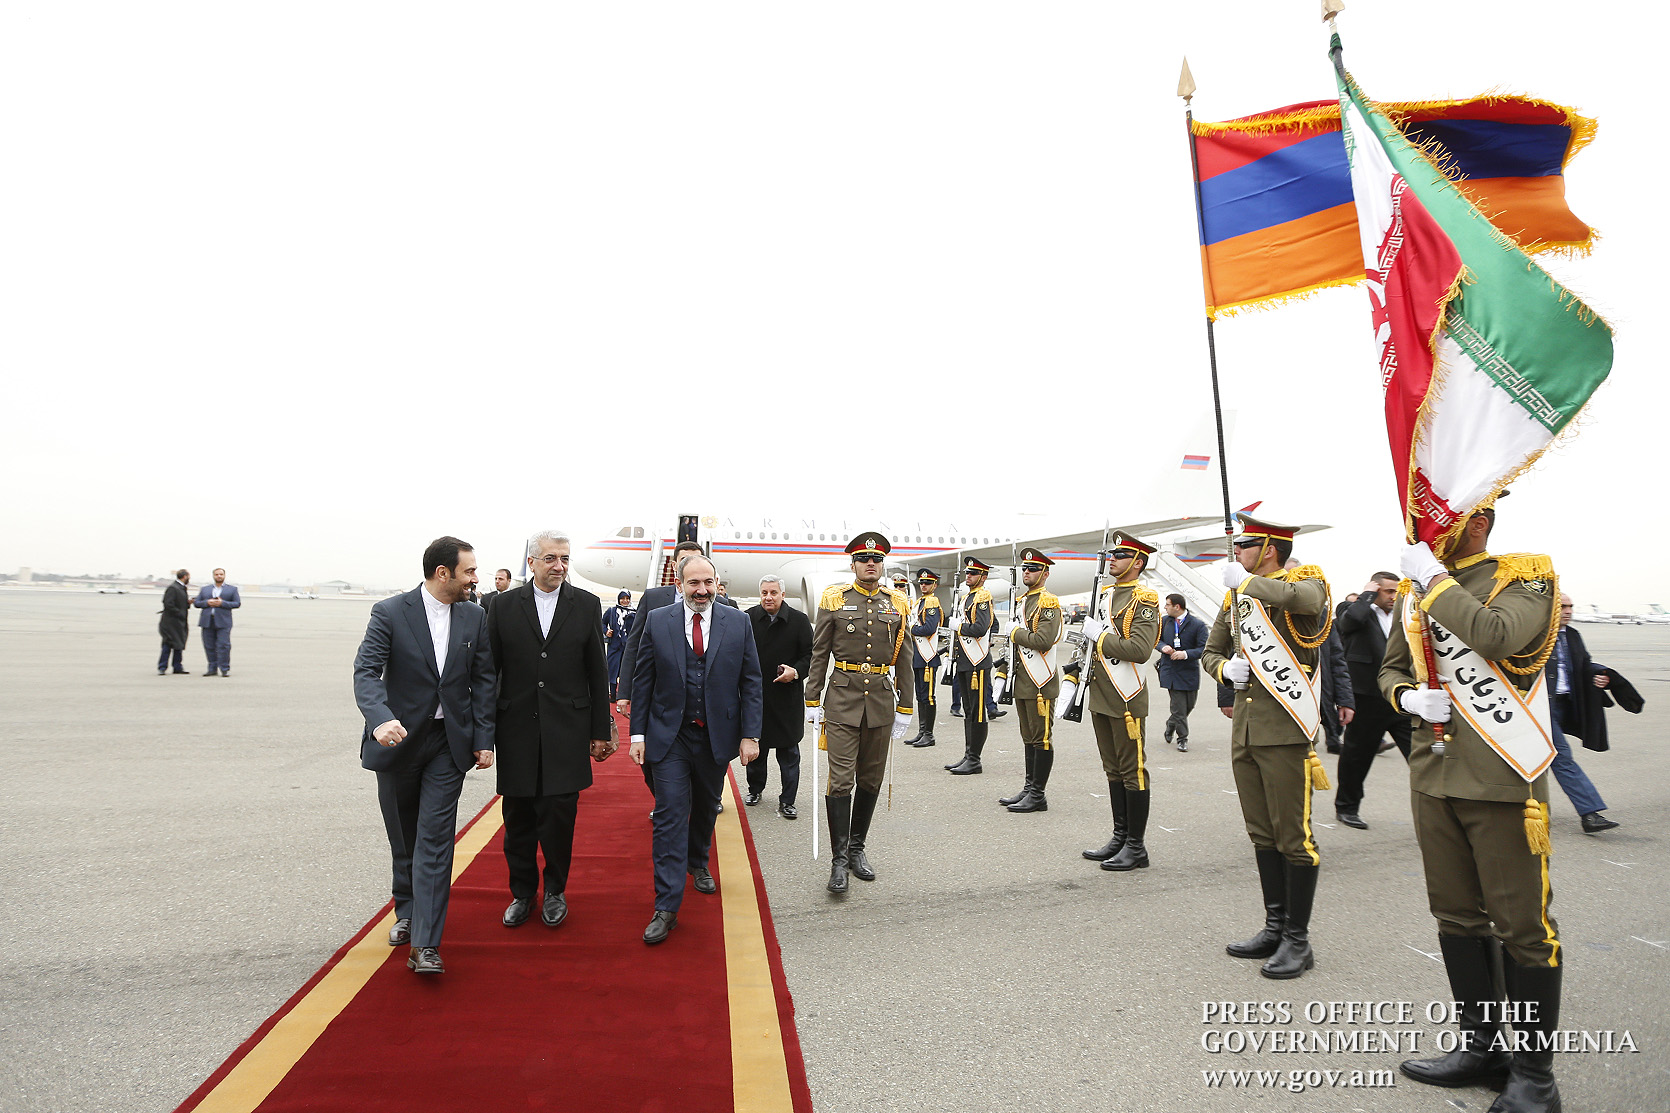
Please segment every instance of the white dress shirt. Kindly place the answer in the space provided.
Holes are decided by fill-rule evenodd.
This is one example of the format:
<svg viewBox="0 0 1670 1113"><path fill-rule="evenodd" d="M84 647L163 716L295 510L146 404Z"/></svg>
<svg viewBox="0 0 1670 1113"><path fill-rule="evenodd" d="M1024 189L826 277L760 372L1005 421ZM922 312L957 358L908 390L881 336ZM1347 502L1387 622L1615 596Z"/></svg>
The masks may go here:
<svg viewBox="0 0 1670 1113"><path fill-rule="evenodd" d="M710 603L708 611L702 614L703 640L704 655L711 645L712 629L712 622L715 605ZM688 645L694 650L692 618L696 615L687 602L682 603L684 633ZM645 736L640 734L632 734L629 738L633 744L645 742Z"/></svg>
<svg viewBox="0 0 1670 1113"><path fill-rule="evenodd" d="M1389 638L1390 632L1392 627L1393 615L1392 611L1383 609L1376 605L1373 608L1382 630L1383 634Z"/></svg>
<svg viewBox="0 0 1670 1113"><path fill-rule="evenodd" d="M222 594L222 586L217 584L212 588L212 598L219 600Z"/></svg>
<svg viewBox="0 0 1670 1113"><path fill-rule="evenodd" d="M431 635L438 676L444 676L448 645L450 638L451 614L451 606L436 599L425 586L421 592ZM434 718L439 719L444 718L442 708L438 702Z"/></svg>
<svg viewBox="0 0 1670 1113"><path fill-rule="evenodd" d="M536 607L542 635L548 638L561 587L551 592L546 592L538 588L536 583L533 587Z"/></svg>

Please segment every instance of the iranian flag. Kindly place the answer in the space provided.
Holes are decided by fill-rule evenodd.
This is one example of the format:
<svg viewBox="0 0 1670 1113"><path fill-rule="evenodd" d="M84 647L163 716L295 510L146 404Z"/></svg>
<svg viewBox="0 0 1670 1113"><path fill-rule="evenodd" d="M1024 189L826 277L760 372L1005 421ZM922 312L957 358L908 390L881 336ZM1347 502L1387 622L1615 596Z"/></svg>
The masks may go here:
<svg viewBox="0 0 1670 1113"><path fill-rule="evenodd" d="M1464 197L1438 166L1375 109L1343 67L1338 34L1330 47L1339 83L1341 114L1377 339L1387 427L1409 541L1427 541L1439 554L1469 516L1531 465L1574 418L1611 369L1611 330L1596 314L1550 276Z"/></svg>

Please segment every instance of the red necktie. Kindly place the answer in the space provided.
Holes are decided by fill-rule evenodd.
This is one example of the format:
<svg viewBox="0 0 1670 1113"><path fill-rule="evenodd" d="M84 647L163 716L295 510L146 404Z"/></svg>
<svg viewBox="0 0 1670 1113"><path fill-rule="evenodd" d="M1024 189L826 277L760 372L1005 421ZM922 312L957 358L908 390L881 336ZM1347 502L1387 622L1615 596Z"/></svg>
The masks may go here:
<svg viewBox="0 0 1670 1113"><path fill-rule="evenodd" d="M693 651L698 658L704 657L705 652L702 631L702 615L693 613L692 641Z"/></svg>

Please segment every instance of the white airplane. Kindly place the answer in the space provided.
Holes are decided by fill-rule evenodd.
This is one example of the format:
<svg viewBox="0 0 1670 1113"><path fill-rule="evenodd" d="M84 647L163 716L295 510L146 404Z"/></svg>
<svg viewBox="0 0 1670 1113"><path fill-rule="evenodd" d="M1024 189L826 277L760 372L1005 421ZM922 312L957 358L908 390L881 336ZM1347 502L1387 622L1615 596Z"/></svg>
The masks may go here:
<svg viewBox="0 0 1670 1113"><path fill-rule="evenodd" d="M1648 605L1648 611L1644 614L1637 616L1642 622L1650 624L1657 624L1670 623L1670 611L1660 604L1652 603Z"/></svg>
<svg viewBox="0 0 1670 1113"><path fill-rule="evenodd" d="M1644 616L1619 612L1601 612L1595 604L1585 604L1586 609L1574 608L1571 621L1576 623L1601 624L1639 625L1649 621L1662 621ZM1670 621L1670 615L1666 615L1663 621Z"/></svg>
<svg viewBox="0 0 1670 1113"><path fill-rule="evenodd" d="M1055 561L1048 584L1054 594L1068 596L1090 592L1101 565L1097 552L1107 547L1113 529L1121 529L1159 548L1145 576L1161 593L1182 592L1196 614L1216 613L1223 589L1191 569L1226 558L1222 518L1209 513L1136 521L1124 520L1040 536L1011 521L888 516L796 513L753 516L691 513L635 520L575 551L572 568L580 577L611 588L637 591L673 581L673 546L687 539L704 545L722 578L744 587L740 594L750 595L761 575L781 576L787 595L797 595L811 616L825 587L851 580L851 566L843 548L856 532L870 528L887 537L892 549L886 570L911 576L924 567L939 574L943 599L961 585L959 571L968 556L994 567L988 582L1001 621L1008 616L1008 589L1018 581L1018 552L1027 545L1039 548ZM1220 498L1213 451L1185 451L1172 480L1152 483L1148 507L1119 507L1119 513L1190 505L1208 507ZM1185 442L1196 448L1216 447L1209 420ZM1322 525L1305 525L1301 533L1324 529Z"/></svg>

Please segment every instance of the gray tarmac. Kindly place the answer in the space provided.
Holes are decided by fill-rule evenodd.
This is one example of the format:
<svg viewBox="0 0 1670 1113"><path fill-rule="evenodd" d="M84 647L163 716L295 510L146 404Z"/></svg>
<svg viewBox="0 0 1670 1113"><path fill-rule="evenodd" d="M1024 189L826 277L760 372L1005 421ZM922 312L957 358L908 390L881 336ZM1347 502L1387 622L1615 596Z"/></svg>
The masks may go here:
<svg viewBox="0 0 1670 1113"><path fill-rule="evenodd" d="M1048 813L1013 816L994 802L1021 785L1015 715L994 723L984 776L951 778L941 767L961 754L961 723L942 706L936 749L896 749L891 808L878 814L869 849L880 878L838 901L823 890L828 863L810 860L810 777L803 781L800 820L786 822L765 805L748 810L779 936L814 1100L820 1113L866 1110L1302 1110L1308 1113L1486 1110L1487 1090L1437 1091L1397 1077L1390 1087L1329 1085L1321 1072L1394 1071L1399 1052L1207 1052L1202 1040L1289 1028L1347 1033L1365 1025L1305 1020L1306 1009L1331 1002L1411 1002L1414 1021L1365 1027L1417 1034L1422 1055L1443 1025L1425 1020L1427 1003L1448 998L1408 814L1407 771L1395 751L1376 760L1363 809L1370 831L1335 826L1329 793L1315 797L1323 870L1312 929L1318 967L1299 981L1272 982L1222 949L1262 924L1257 883L1227 765L1228 727L1204 694L1188 754L1153 745L1152 869L1113 876L1078 855L1107 838L1109 807L1089 728L1062 723ZM377 910L387 893L387 856L371 776L359 768L350 669L370 601L248 598L233 635L232 678L205 678L195 642L190 676L155 676L157 596L0 590L0 667L5 675L0 741L0 1107L3 1113L171 1110ZM1563 1054L1556 1065L1568 1112L1670 1109L1670 900L1664 832L1670 820L1670 685L1670 628L1583 626L1594 657L1627 673L1649 702L1640 717L1612 711L1613 751L1577 753L1623 827L1598 837L1583 837L1568 801L1555 792L1553 888L1568 969L1562 1028L1630 1034L1638 1052ZM1294 1021L1269 1026L1202 1021L1208 1002L1286 1004ZM469 776L459 814L467 818L492 799L492 775ZM1276 1071L1275 1083L1207 1085L1203 1071Z"/></svg>

